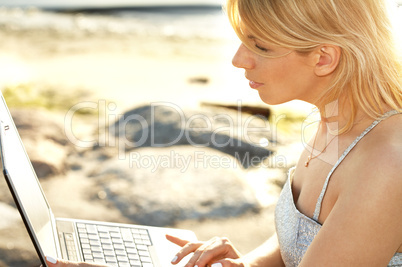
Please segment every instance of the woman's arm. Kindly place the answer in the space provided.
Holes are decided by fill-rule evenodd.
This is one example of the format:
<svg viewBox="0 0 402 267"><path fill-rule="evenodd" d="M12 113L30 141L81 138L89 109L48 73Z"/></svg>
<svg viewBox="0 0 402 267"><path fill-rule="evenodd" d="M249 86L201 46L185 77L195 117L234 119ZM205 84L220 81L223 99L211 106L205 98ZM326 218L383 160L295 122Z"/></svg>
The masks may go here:
<svg viewBox="0 0 402 267"><path fill-rule="evenodd" d="M242 257L244 261L248 263L250 267L266 266L279 267L285 266L281 256L277 236L276 234L269 239L260 246L254 250Z"/></svg>
<svg viewBox="0 0 402 267"><path fill-rule="evenodd" d="M347 184L340 194L332 210L305 255L300 266L387 266L394 253L401 247L402 239L402 164L402 149L388 146L372 149L367 149L364 154L360 154L357 160L350 164L345 177L348 177Z"/></svg>

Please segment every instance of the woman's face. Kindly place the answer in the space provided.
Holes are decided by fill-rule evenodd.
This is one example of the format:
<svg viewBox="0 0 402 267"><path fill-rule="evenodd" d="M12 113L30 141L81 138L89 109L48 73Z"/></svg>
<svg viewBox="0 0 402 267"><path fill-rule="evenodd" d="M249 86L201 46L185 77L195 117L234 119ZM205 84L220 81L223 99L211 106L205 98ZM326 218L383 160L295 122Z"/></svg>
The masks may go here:
<svg viewBox="0 0 402 267"><path fill-rule="evenodd" d="M284 103L296 99L305 101L311 103L316 99L320 92L319 80L315 74L314 69L317 60L312 53L303 55L291 50L262 42L249 35L250 44L255 46L268 56L274 56L274 58L265 57L258 54L249 49L243 44L241 44L231 63L236 67L245 69L245 75L249 82L251 88L258 90L260 97L265 103L273 105Z"/></svg>

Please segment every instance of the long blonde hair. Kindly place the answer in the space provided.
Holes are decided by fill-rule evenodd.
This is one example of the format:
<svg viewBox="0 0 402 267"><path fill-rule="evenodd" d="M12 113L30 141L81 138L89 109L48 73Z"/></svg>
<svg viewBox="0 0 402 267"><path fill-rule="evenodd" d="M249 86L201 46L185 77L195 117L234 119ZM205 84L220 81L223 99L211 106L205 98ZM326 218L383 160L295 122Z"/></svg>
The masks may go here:
<svg viewBox="0 0 402 267"><path fill-rule="evenodd" d="M317 100L319 108L344 96L350 104L352 111L352 115L349 121L339 132L345 132L351 129L355 121L356 112L360 108L368 115L376 119L384 113L384 106L401 111L402 107L402 66L395 42L385 0L227 0L226 9L230 22L238 36L245 45L257 53L262 54L259 50L249 44L248 38L242 29L246 28L247 32L260 39L301 53L308 53L320 45L325 44L331 44L339 46L342 50L341 58L331 85Z"/></svg>

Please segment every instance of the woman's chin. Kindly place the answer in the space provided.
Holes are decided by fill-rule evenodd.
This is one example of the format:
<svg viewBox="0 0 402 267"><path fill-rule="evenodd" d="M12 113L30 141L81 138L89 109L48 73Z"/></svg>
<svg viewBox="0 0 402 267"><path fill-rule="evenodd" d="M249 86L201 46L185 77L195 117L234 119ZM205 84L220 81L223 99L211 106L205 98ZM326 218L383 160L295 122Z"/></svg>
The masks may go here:
<svg viewBox="0 0 402 267"><path fill-rule="evenodd" d="M260 93L260 98L265 104L272 105L278 105L286 103L292 101L290 100L278 99L274 97L272 97L262 96Z"/></svg>

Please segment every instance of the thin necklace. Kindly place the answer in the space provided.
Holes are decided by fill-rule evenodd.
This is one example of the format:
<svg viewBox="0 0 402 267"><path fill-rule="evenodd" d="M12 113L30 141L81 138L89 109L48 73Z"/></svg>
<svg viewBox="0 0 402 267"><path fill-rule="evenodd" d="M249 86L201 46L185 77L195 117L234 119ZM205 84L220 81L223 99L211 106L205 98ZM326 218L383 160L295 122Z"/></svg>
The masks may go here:
<svg viewBox="0 0 402 267"><path fill-rule="evenodd" d="M330 144L337 136L335 135L328 143L320 153L314 156L313 157L313 153L316 141L320 127L322 122L321 121L317 131L316 135L314 139L313 146L310 154L307 159L307 160L304 165L306 167L308 167L311 160L312 160L318 157L323 153L325 152L327 148Z"/></svg>

